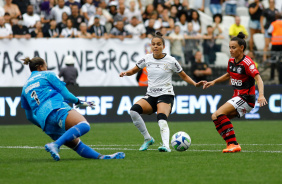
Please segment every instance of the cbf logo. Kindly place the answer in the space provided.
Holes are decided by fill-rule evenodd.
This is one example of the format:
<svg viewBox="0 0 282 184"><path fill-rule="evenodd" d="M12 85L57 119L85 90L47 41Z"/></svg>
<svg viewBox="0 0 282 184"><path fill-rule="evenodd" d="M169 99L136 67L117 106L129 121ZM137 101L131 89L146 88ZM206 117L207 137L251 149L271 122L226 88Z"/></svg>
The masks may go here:
<svg viewBox="0 0 282 184"><path fill-rule="evenodd" d="M152 52L151 47L151 43L146 43L144 46L145 54L151 54Z"/></svg>
<svg viewBox="0 0 282 184"><path fill-rule="evenodd" d="M260 105L259 104L257 101L258 97L259 97L259 93L257 89L255 92L256 96L256 101L255 106L249 113L245 114L245 118L248 119L260 119L260 114L258 113Z"/></svg>

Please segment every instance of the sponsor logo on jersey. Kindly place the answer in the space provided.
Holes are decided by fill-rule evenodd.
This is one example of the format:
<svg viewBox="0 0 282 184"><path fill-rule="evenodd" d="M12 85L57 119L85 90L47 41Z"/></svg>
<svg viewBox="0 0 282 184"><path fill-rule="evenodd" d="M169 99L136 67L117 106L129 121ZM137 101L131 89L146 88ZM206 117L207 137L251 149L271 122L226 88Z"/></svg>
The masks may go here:
<svg viewBox="0 0 282 184"><path fill-rule="evenodd" d="M161 88L152 88L149 90L153 93L155 93L163 91L163 89Z"/></svg>
<svg viewBox="0 0 282 184"><path fill-rule="evenodd" d="M232 79L231 80L231 84L234 86L242 86L242 80Z"/></svg>

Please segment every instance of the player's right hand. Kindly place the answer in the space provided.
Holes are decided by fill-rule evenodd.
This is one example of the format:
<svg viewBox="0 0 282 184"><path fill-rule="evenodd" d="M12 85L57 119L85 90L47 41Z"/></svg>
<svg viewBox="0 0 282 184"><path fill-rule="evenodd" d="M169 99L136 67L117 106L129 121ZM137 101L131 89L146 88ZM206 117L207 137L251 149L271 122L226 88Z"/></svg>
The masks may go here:
<svg viewBox="0 0 282 184"><path fill-rule="evenodd" d="M118 75L121 77L126 76L126 72L122 72Z"/></svg>

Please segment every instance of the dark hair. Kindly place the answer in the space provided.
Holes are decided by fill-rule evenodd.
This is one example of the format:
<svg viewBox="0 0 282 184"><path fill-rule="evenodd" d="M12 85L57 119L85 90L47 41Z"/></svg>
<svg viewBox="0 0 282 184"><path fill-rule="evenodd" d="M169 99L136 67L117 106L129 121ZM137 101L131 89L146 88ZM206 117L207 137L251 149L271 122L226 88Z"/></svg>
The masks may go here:
<svg viewBox="0 0 282 184"><path fill-rule="evenodd" d="M29 65L29 66L31 73L32 71L36 71L38 67L44 65L45 63L45 62L42 58L38 57L35 57L31 59L28 57L24 58L26 59L21 59L25 62L22 64Z"/></svg>
<svg viewBox="0 0 282 184"><path fill-rule="evenodd" d="M220 24L222 21L222 15L218 13L217 15L216 13L213 17L213 22L215 22L215 18L218 17L220 18Z"/></svg>
<svg viewBox="0 0 282 184"><path fill-rule="evenodd" d="M232 38L231 41L237 41L239 46L243 45L244 47L243 51L245 51L246 47L246 41L243 39L246 37L244 33L240 32L239 32L237 36Z"/></svg>
<svg viewBox="0 0 282 184"><path fill-rule="evenodd" d="M165 45L165 41L162 36L163 36L161 32L157 31L153 34L153 38L152 39L156 38L160 38L162 41L163 45Z"/></svg>

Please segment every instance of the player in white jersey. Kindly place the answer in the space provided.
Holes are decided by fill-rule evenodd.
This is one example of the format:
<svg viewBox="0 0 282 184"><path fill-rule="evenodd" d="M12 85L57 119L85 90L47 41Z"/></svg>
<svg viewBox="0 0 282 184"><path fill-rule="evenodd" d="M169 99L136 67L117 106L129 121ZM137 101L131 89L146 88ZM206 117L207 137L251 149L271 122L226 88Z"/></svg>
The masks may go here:
<svg viewBox="0 0 282 184"><path fill-rule="evenodd" d="M120 77L126 76L130 76L136 73L145 67L146 67L148 74L148 84L147 93L145 97L141 99L133 105L130 111L130 115L132 119L134 124L138 129L144 137L145 141L139 150L142 151L148 150L146 149L156 141L150 135L142 118L139 114L151 114L157 111L157 118L160 129L163 145L157 149L161 152L171 152L171 149L169 147L169 138L170 134L169 129L167 122L168 117L171 112L174 100L174 93L172 83L172 76L175 71L181 78L188 83L197 87L201 86L207 81L201 81L197 83L192 80L183 70L181 66L175 58L165 53L162 52L165 47L165 43L160 32L156 32L151 41L151 46L152 54L147 54L144 58L137 62L136 66L129 70L124 72L120 72Z"/></svg>

